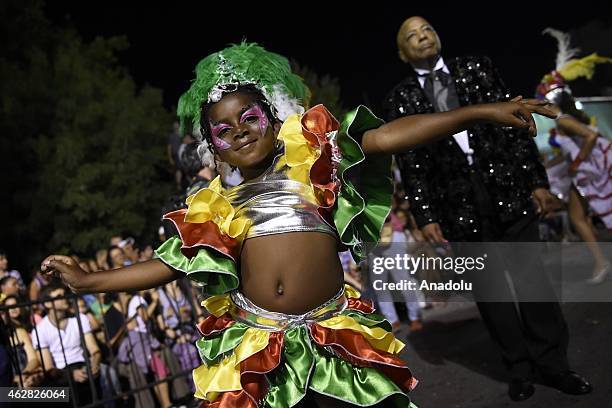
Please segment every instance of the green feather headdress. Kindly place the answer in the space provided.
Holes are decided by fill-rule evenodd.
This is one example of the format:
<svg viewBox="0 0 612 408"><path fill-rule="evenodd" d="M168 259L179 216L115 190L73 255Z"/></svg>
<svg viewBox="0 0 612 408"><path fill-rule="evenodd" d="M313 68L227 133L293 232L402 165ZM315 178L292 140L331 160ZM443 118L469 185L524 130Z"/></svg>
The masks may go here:
<svg viewBox="0 0 612 408"><path fill-rule="evenodd" d="M201 107L203 103L216 102L225 94L234 90L241 85L252 85L259 89L270 104L273 113L279 120L284 121L291 113L304 113L304 107L308 105L310 92L300 77L292 73L288 60L282 56L268 51L255 43L242 42L210 55L200 61L195 68L196 77L191 86L180 98L178 103L177 112L181 122L181 130L185 129L185 122L192 121L194 129L199 129Z"/></svg>

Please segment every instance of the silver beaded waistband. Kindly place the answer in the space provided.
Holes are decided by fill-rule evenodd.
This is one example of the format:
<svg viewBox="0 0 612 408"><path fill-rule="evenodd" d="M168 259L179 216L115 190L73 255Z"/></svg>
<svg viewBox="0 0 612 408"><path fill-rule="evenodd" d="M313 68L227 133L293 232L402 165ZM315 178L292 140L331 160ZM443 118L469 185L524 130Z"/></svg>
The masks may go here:
<svg viewBox="0 0 612 408"><path fill-rule="evenodd" d="M256 305L240 292L236 290L230 293L232 304L229 311L234 320L239 321L249 326L272 331L287 330L293 327L304 325L310 322L326 320L339 314L346 308L348 302L345 293L344 285L335 296L320 306L303 314L298 315L269 311Z"/></svg>

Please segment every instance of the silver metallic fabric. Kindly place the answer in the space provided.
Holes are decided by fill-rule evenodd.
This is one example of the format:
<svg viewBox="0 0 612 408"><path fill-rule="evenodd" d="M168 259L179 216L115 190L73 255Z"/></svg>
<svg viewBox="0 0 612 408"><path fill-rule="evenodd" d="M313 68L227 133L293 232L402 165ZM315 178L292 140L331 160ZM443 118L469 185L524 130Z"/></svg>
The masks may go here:
<svg viewBox="0 0 612 408"><path fill-rule="evenodd" d="M276 164L280 155L279 153L267 172L253 181L248 181L227 191L226 196L236 211L235 217L246 217L253 220L245 239L259 236L291 232L313 231L327 233L337 238L336 228L325 221L318 212L319 204L308 199L310 187L300 182L289 179L286 173L287 165L276 170Z"/></svg>
<svg viewBox="0 0 612 408"><path fill-rule="evenodd" d="M344 285L335 296L320 306L304 314L296 315L268 311L254 304L240 292L236 290L230 293L230 297L232 302L229 312L233 319L244 323L249 326L271 331L287 330L293 327L308 324L306 323L326 320L341 313L346 308L348 301L345 295Z"/></svg>

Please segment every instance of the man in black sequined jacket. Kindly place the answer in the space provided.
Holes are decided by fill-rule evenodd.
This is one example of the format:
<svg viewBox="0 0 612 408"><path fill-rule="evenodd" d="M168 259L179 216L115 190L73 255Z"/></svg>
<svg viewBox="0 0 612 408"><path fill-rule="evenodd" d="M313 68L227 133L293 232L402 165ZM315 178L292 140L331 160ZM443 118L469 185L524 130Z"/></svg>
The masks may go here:
<svg viewBox="0 0 612 408"><path fill-rule="evenodd" d="M505 129L490 125L478 125L468 131L469 146L473 151L473 165L469 165L467 157L454 138L448 138L396 157L406 191L409 197L413 214L419 227L434 223L439 224L443 236L450 241L480 241L480 225L475 194L469 172L474 171L480 175L493 204L493 210L501 223L510 223L534 211L533 191L548 201L547 190L549 186L546 173L538 158L538 151L532 137L525 131L514 129ZM509 100L509 94L495 68L488 57L459 57L445 61L453 81L460 106ZM434 105L429 101L417 75L410 75L390 92L384 103L386 120L392 120L402 116L435 112Z"/></svg>
<svg viewBox="0 0 612 408"><path fill-rule="evenodd" d="M463 257L484 247L471 242L539 242L538 226L539 216L553 209L554 199L549 191L546 173L539 161L537 147L527 132L488 125L478 125L466 131L396 157L413 214L424 235L430 242L440 243L450 240ZM590 393L591 387L586 380L570 370L567 358L568 330L560 308L541 266L536 244L514 245L512 256L497 256L482 274L474 274L474 296L485 325L500 350L510 374L509 395L515 401L528 399L534 392L533 381L539 374L545 383L570 394ZM463 57L444 60L440 54L440 40L432 26L423 17L410 17L400 28L397 39L400 58L413 67L411 75L393 89L384 102L386 120L392 120L402 116L449 110L468 105L508 100L510 96L491 61L485 57ZM516 302L503 271L509 271L518 299L525 299L525 294L532 294L530 302ZM491 295L491 287L498 291Z"/></svg>

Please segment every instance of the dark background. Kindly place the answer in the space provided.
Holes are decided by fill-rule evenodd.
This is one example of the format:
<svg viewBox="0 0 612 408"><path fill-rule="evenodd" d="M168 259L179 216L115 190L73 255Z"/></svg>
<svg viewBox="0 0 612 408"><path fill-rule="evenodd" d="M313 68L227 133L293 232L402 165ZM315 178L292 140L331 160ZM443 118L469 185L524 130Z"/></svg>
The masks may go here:
<svg viewBox="0 0 612 408"><path fill-rule="evenodd" d="M10 266L29 274L48 253L62 252L91 257L96 249L105 247L111 234L121 233L143 242L155 242L161 205L173 188L172 170L164 154L177 97L188 88L197 62L209 54L246 38L298 62L319 80L329 74L339 82L343 109L364 103L380 115L381 102L388 91L407 75L410 68L398 59L395 38L399 26L410 15L420 15L430 20L441 37L444 57L470 54L491 56L513 93L531 97L542 76L554 68L557 45L553 38L540 34L546 26L572 32L573 45L582 48L581 56L595 51L612 57L612 13L601 3L580 1L569 6L551 2L421 2L337 2L242 3L238 2L151 2L1 0L0 9L0 183L3 193L0 210L5 216L0 237L0 247L8 251ZM599 66L592 81L582 79L571 83L576 96L612 95L612 64ZM337 97L336 81L320 82L332 97ZM124 35L128 45L117 39L94 41L99 37L107 38Z"/></svg>
<svg viewBox="0 0 612 408"><path fill-rule="evenodd" d="M512 92L532 96L541 77L554 68L557 46L554 38L540 34L545 27L552 27L573 33L574 46L579 46L586 54L596 51L604 55L612 55L612 14L604 2L516 2L504 1L479 3L470 1L444 2L375 2L277 2L172 2L171 6L150 2L131 5L126 2L53 2L46 5L47 14L56 24L74 26L86 40L99 36L126 34L132 47L121 56L138 83L148 83L164 90L164 101L167 107L172 107L180 94L188 87L196 63L203 57L243 38L259 43L268 49L291 58L321 74L329 74L340 79L343 101L349 107L363 102L378 111L385 94L404 76L407 68L397 57L395 38L398 28L407 16L422 15L434 25L442 41L443 55L490 55ZM600 67L592 83L578 79L572 88L578 96L602 95L604 87L612 85L612 67Z"/></svg>

